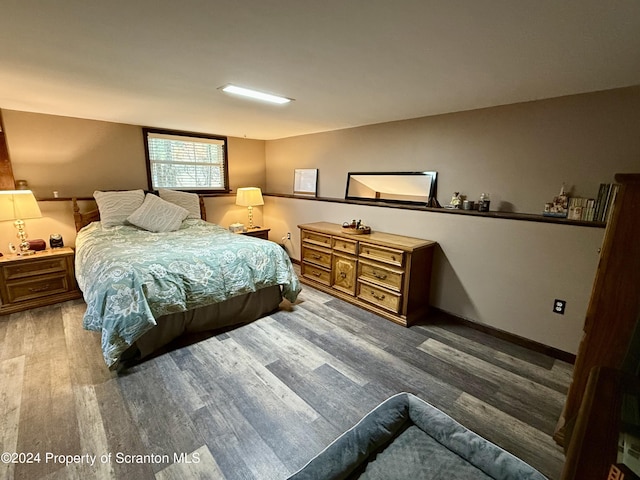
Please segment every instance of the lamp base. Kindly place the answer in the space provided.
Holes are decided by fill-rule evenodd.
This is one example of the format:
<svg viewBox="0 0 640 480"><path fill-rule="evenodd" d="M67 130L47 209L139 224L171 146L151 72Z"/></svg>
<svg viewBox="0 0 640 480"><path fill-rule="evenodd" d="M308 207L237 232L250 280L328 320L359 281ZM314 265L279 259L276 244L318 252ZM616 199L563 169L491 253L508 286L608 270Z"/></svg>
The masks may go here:
<svg viewBox="0 0 640 480"><path fill-rule="evenodd" d="M27 235L24 229L24 220L17 219L14 223L18 231L17 236L20 241L19 248L17 254L21 256L26 256L31 255L37 253L33 250L31 250L31 246L27 240Z"/></svg>

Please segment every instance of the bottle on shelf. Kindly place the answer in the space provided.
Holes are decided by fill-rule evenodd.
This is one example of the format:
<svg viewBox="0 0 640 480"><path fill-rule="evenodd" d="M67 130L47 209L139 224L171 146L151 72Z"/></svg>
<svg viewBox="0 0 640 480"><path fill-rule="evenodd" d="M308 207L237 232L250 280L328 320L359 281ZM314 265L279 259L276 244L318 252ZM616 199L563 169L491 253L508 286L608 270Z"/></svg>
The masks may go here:
<svg viewBox="0 0 640 480"><path fill-rule="evenodd" d="M489 194L483 192L480 196L478 204L478 210L481 212L487 212L489 211L490 203L490 199Z"/></svg>

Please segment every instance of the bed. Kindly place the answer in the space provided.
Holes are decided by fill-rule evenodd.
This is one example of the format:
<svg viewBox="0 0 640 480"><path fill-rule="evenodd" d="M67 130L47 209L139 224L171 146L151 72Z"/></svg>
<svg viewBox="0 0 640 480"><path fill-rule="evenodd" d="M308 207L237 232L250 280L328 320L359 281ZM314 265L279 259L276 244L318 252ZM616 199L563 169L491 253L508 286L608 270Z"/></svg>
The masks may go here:
<svg viewBox="0 0 640 480"><path fill-rule="evenodd" d="M289 258L278 244L253 237L232 233L221 226L206 222L203 202L197 195L171 191L147 192L137 190L122 192L94 192L98 209L82 213L74 198L74 214L77 232L76 245L76 277L87 306L83 321L84 329L100 332L103 357L109 368L120 370L148 356L185 333L215 330L252 321L277 309L283 297L294 303L301 288Z"/></svg>

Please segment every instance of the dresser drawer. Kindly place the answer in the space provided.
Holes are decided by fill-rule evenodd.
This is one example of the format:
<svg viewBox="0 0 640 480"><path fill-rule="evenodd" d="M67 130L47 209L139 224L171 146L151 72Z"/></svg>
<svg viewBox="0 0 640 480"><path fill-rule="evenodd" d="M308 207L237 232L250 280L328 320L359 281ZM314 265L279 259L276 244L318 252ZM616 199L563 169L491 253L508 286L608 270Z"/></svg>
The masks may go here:
<svg viewBox="0 0 640 480"><path fill-rule="evenodd" d="M360 245L360 257L374 260L396 266L402 267L404 263L404 252L400 250L390 248L361 242Z"/></svg>
<svg viewBox="0 0 640 480"><path fill-rule="evenodd" d="M326 247L331 249L331 236L304 230L302 232L302 242Z"/></svg>
<svg viewBox="0 0 640 480"><path fill-rule="evenodd" d="M401 301L401 295L371 284L360 281L357 282L357 297L362 300L378 306L394 313L398 313L400 311Z"/></svg>
<svg viewBox="0 0 640 480"><path fill-rule="evenodd" d="M302 276L323 284L329 286L331 285L331 272L322 268L314 266L309 264L303 263L301 266L301 270Z"/></svg>
<svg viewBox="0 0 640 480"><path fill-rule="evenodd" d="M356 255L358 251L358 242L353 240L346 239L339 237L333 237L332 242L332 249L351 254Z"/></svg>
<svg viewBox="0 0 640 480"><path fill-rule="evenodd" d="M57 294L64 293L70 290L66 274L62 273L63 274L40 276L33 278L13 281L7 284L6 287L10 303L20 302Z"/></svg>
<svg viewBox="0 0 640 480"><path fill-rule="evenodd" d="M315 264L323 267L330 268L331 264L331 251L320 248L311 247L307 245L303 245L302 250L302 255L303 261Z"/></svg>
<svg viewBox="0 0 640 480"><path fill-rule="evenodd" d="M334 254L333 257L332 267L333 277L333 288L343 291L353 296L356 290L356 275L357 271L356 266L357 262L355 258L350 256L338 254Z"/></svg>
<svg viewBox="0 0 640 480"><path fill-rule="evenodd" d="M2 266L3 277L7 281L28 277L66 271L66 258L62 257L56 258L44 258L46 259L19 262Z"/></svg>
<svg viewBox="0 0 640 480"><path fill-rule="evenodd" d="M401 292L403 284L404 271L391 268L382 264L365 260L360 260L358 264L358 278L376 284Z"/></svg>

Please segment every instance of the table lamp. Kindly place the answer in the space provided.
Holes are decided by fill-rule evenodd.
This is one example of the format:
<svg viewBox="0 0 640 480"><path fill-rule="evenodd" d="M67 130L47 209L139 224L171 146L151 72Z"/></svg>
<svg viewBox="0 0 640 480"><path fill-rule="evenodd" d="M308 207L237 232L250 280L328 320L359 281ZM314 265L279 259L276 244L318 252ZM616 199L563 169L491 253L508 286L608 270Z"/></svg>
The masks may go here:
<svg viewBox="0 0 640 480"><path fill-rule="evenodd" d="M25 224L24 219L38 218L42 217L38 204L33 194L30 190L0 190L0 221L6 221L13 220L18 232L17 235L20 241L18 255L29 255L35 253L30 247L24 227Z"/></svg>
<svg viewBox="0 0 640 480"><path fill-rule="evenodd" d="M261 189L257 187L245 187L241 188L238 188L237 193L236 204L242 206L248 207L249 225L248 230L260 227L253 227L253 214L252 210L254 206L264 205L264 203L261 192Z"/></svg>

